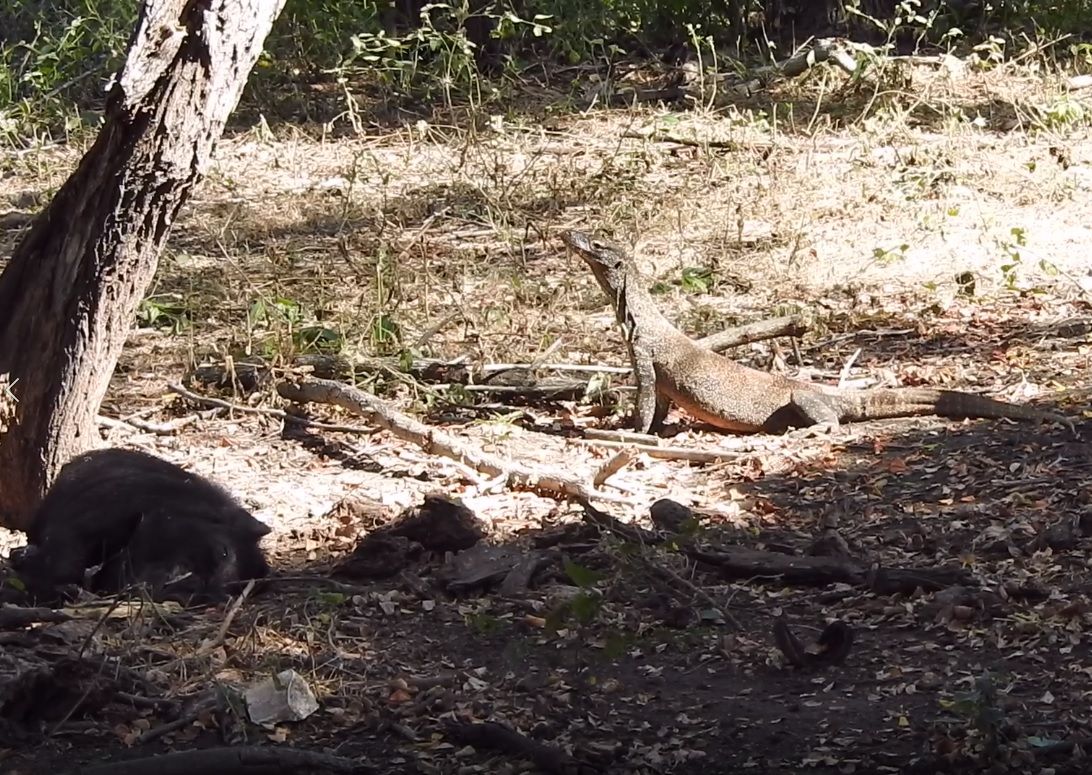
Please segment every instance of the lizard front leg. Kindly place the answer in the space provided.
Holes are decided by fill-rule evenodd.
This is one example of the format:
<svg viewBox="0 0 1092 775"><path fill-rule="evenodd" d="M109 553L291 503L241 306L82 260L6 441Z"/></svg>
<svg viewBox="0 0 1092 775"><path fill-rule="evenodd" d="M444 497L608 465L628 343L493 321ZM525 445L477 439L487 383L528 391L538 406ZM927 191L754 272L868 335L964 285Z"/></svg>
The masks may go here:
<svg viewBox="0 0 1092 775"><path fill-rule="evenodd" d="M657 431L661 427L669 407L668 401L658 396L656 388L656 373L653 359L635 345L631 351L631 359L637 390L634 413L634 427L638 433L648 433Z"/></svg>

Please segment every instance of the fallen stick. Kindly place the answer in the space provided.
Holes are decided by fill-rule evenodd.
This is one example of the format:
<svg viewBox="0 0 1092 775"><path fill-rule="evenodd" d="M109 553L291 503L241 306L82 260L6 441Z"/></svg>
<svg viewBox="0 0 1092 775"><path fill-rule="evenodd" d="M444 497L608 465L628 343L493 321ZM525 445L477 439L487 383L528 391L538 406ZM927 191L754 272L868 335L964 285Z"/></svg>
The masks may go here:
<svg viewBox="0 0 1092 775"><path fill-rule="evenodd" d="M5 605L0 608L0 630L22 628L34 623L61 623L69 620L73 617L62 611L48 608L25 608L13 605Z"/></svg>
<svg viewBox="0 0 1092 775"><path fill-rule="evenodd" d="M449 721L445 725L445 733L447 737L461 745L469 745L479 750L496 750L531 761L539 770L552 775L574 775L598 771L589 765L571 757L561 749L532 739L504 725L493 722L473 723Z"/></svg>
<svg viewBox="0 0 1092 775"><path fill-rule="evenodd" d="M481 366L481 374L487 374L504 371L537 369L548 371L583 373L609 373L625 375L631 373L631 368L627 366L610 366L599 364L583 364L549 363L536 364L526 363L489 363Z"/></svg>
<svg viewBox="0 0 1092 775"><path fill-rule="evenodd" d="M202 643L197 650L196 656L205 656L213 650L224 643L227 632L245 600L249 597L255 586L255 579L250 579L244 588L232 604L219 628L215 638Z"/></svg>
<svg viewBox="0 0 1092 775"><path fill-rule="evenodd" d="M628 504L628 499L596 491L583 482L561 475L539 470L517 463L506 463L499 458L474 448L442 430L428 426L412 417L395 409L380 399L357 388L328 380L310 379L279 383L277 389L279 394L290 401L305 403L309 402L331 404L364 417L398 437L416 444L427 453L442 456L467 465L484 474L502 481L509 487L519 486L551 495L577 499L595 499Z"/></svg>
<svg viewBox="0 0 1092 775"><path fill-rule="evenodd" d="M176 383L168 383L168 389L172 392L197 403L217 408L221 408L241 413L268 416L277 418L287 422L322 430L353 433L370 434L375 432L375 428L364 428L324 423L293 415L283 410L260 407L250 407L237 404L224 400L200 395L189 390L180 384Z"/></svg>
<svg viewBox="0 0 1092 775"><path fill-rule="evenodd" d="M704 138L699 136L691 137L672 132L658 131L629 130L622 133L622 137L628 139L638 139L656 142L672 143L690 147L726 149L731 150L753 150L759 148L771 148L773 143L767 142L763 143L742 139L737 140Z"/></svg>
<svg viewBox="0 0 1092 775"><path fill-rule="evenodd" d="M618 445L622 448L616 453L597 470L593 477L593 483L595 487L600 487L612 476L627 466L637 456L632 445Z"/></svg>
<svg viewBox="0 0 1092 775"><path fill-rule="evenodd" d="M71 775L271 775L278 773L305 771L360 774L375 773L376 768L352 759L315 752L281 747L236 746L175 752L125 761L118 761L78 768L70 771Z"/></svg>
<svg viewBox="0 0 1092 775"><path fill-rule="evenodd" d="M804 315L796 314L756 322L735 327L695 340L697 344L717 352L750 343L783 336L799 337L808 331L809 327Z"/></svg>
<svg viewBox="0 0 1092 775"><path fill-rule="evenodd" d="M973 577L966 571L956 568L871 568L856 560L827 557L797 556L740 547L724 547L714 551L683 547L682 552L694 561L717 569L722 577L733 579L750 579L771 578L793 586L824 586L836 583L844 583L867 588L878 594L911 593L920 588L926 592L939 590L953 585L976 586Z"/></svg>
<svg viewBox="0 0 1092 775"><path fill-rule="evenodd" d="M592 448L626 450L634 450L655 459L672 460L678 460L701 463L711 463L739 458L742 453L724 450L700 450L678 447L653 445L622 441L592 440L575 440L578 445Z"/></svg>
<svg viewBox="0 0 1092 775"><path fill-rule="evenodd" d="M155 423L137 418L121 419L100 415L96 417L96 424L107 429L120 429L144 431L157 435L176 435L180 430L198 419L197 415L191 415L173 420L165 423Z"/></svg>

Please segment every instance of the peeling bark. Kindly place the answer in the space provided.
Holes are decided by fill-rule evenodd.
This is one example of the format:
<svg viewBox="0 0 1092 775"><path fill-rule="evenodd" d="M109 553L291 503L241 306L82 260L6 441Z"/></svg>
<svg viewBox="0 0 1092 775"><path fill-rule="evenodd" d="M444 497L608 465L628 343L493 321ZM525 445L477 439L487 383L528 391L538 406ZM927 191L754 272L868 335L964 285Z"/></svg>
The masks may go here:
<svg viewBox="0 0 1092 775"><path fill-rule="evenodd" d="M7 374L9 392L0 394L0 414L8 423L0 442L0 524L24 529L36 504L61 465L73 455L92 447L96 441L94 420L139 303L152 280L161 251L177 213L207 169L210 157L284 0L147 0L143 5L126 63L109 89L104 125L91 149L21 241L0 279L0 377Z"/></svg>

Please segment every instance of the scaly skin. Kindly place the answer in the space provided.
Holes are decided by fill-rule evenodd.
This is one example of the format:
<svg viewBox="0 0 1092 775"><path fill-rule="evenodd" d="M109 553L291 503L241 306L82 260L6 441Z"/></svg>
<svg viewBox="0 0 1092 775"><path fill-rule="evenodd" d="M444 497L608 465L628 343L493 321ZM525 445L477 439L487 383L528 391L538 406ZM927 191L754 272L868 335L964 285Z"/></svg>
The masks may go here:
<svg viewBox="0 0 1092 775"><path fill-rule="evenodd" d="M637 384L636 431L647 433L659 428L671 401L699 420L730 432L782 432L791 427L902 417L935 415L950 418L1002 418L1072 424L1059 414L957 391L920 388L848 390L805 382L747 368L697 344L666 320L643 285L633 260L621 250L574 230L562 234L563 242L586 262L613 306L628 347Z"/></svg>

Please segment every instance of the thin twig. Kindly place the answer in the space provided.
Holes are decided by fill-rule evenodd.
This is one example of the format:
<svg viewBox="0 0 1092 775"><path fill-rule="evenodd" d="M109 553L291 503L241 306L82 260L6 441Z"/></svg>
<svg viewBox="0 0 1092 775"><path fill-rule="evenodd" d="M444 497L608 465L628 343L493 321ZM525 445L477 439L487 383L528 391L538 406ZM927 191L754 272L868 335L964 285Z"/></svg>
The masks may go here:
<svg viewBox="0 0 1092 775"><path fill-rule="evenodd" d="M178 383L169 383L167 387L170 391L190 400L208 406L225 409L242 413L268 416L278 418L288 422L321 430L367 434L373 434L377 432L377 428L366 428L325 423L304 418L298 416L279 409L260 407L251 407L240 405L221 399L204 396L193 392Z"/></svg>
<svg viewBox="0 0 1092 775"><path fill-rule="evenodd" d="M234 600L217 632L216 637L201 644L195 653L198 657L206 655L225 641L226 634L242 605L255 587L255 579L250 579L238 597Z"/></svg>
<svg viewBox="0 0 1092 775"><path fill-rule="evenodd" d="M197 415L190 415L164 423L155 423L137 418L119 419L100 415L96 417L96 425L110 429L120 429L145 431L157 435L173 435L186 426L199 419Z"/></svg>
<svg viewBox="0 0 1092 775"><path fill-rule="evenodd" d="M652 458L668 460L680 460L701 463L711 463L738 458L742 453L725 450L700 450L677 447L641 444L625 441L584 440L578 439L574 442L580 446L604 449L629 449L636 450Z"/></svg>
<svg viewBox="0 0 1092 775"><path fill-rule="evenodd" d="M632 369L628 367L610 366L599 364L539 363L498 363L484 364L481 368L481 373L485 374L513 370L531 370L536 369L563 372L590 373L606 373L624 375L631 373Z"/></svg>
<svg viewBox="0 0 1092 775"><path fill-rule="evenodd" d="M614 455L599 468L595 473L592 478L593 485L600 488L609 478L624 468L637 457L633 445L625 445L624 448Z"/></svg>

